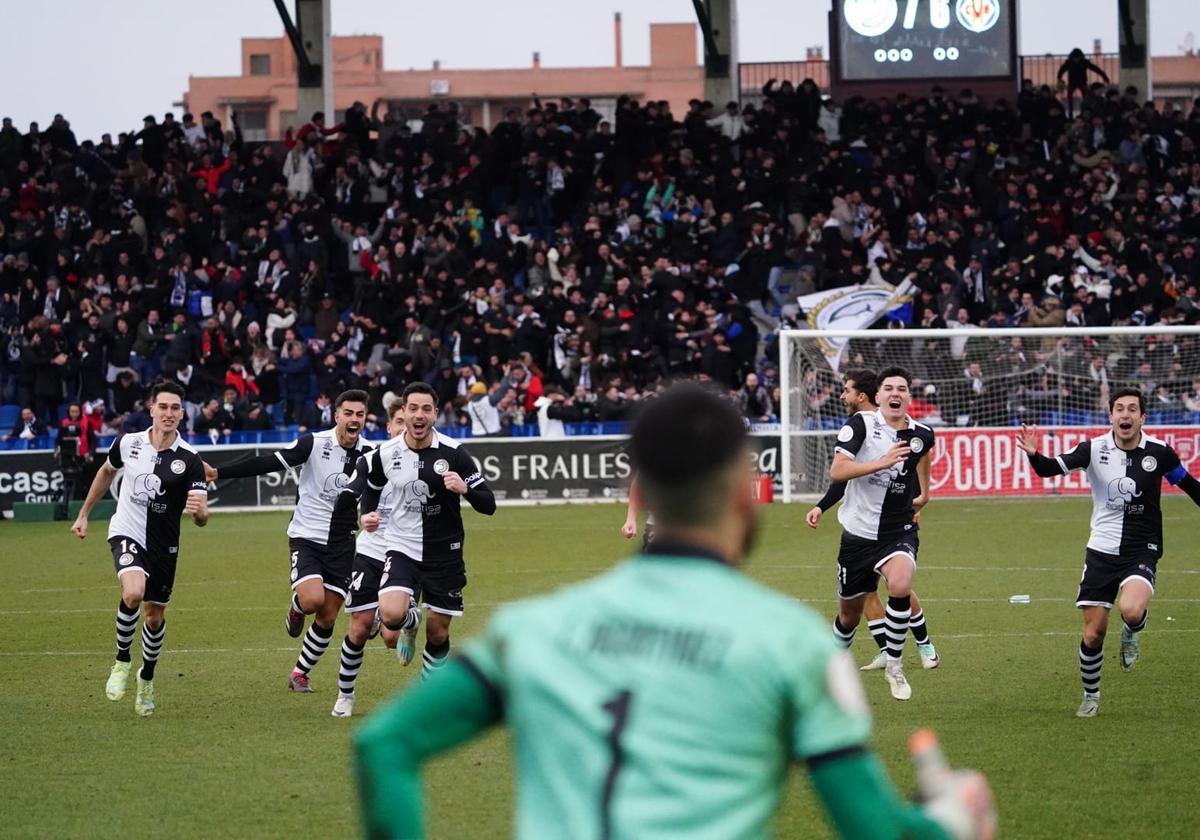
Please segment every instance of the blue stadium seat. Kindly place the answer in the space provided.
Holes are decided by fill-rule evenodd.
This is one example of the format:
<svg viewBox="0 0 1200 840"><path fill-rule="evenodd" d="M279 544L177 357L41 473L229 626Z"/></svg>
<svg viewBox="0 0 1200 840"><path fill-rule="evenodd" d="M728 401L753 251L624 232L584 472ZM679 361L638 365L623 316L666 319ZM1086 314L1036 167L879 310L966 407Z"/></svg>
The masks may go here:
<svg viewBox="0 0 1200 840"><path fill-rule="evenodd" d="M316 331L314 326L310 325L303 326L299 326L297 329L298 334L303 340L307 341L316 337Z"/></svg>
<svg viewBox="0 0 1200 840"><path fill-rule="evenodd" d="M0 406L0 435L7 435L16 422L20 414L21 406L17 404L4 404Z"/></svg>
<svg viewBox="0 0 1200 840"><path fill-rule="evenodd" d="M282 402L267 405L266 407L268 412L276 426L282 425L284 420L284 406Z"/></svg>

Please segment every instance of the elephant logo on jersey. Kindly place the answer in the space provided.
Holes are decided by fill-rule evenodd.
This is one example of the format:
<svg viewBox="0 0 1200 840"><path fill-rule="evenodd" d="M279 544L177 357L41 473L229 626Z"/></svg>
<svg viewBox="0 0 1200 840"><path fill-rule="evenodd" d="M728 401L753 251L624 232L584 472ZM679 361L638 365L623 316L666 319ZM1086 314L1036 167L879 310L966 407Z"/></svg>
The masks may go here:
<svg viewBox="0 0 1200 840"><path fill-rule="evenodd" d="M350 483L351 477L342 472L338 472L328 476L324 482L320 497L326 501L331 501L337 497Z"/></svg>
<svg viewBox="0 0 1200 840"><path fill-rule="evenodd" d="M1108 485L1109 509L1123 509L1124 505L1129 503L1141 495L1133 478L1126 476L1113 479Z"/></svg>
<svg viewBox="0 0 1200 840"><path fill-rule="evenodd" d="M132 501L142 507L150 507L151 499L164 494L161 477L153 473L147 473L136 476L133 480Z"/></svg>
<svg viewBox="0 0 1200 840"><path fill-rule="evenodd" d="M403 507L407 510L420 510L433 499L433 494L427 482L421 479L417 479L405 485L404 492L405 501Z"/></svg>

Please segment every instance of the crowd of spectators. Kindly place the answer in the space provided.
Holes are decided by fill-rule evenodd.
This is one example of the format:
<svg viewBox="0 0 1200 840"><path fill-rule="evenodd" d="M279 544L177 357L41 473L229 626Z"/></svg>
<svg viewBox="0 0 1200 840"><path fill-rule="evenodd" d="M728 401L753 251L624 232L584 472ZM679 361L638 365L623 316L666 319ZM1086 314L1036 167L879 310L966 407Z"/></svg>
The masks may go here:
<svg viewBox="0 0 1200 840"><path fill-rule="evenodd" d="M795 296L859 282L915 283L911 326L1056 326L1186 324L1200 321L1200 110L1161 112L1131 91L1093 85L1069 113L1053 91L1025 83L1015 102L980 103L970 92L834 104L810 82L767 84L760 107L691 102L686 113L674 115L666 103L621 98L610 123L584 100L532 101L527 112L509 111L491 131L465 125L454 103L431 104L418 121L357 102L336 126L317 113L282 144L244 142L236 122L225 126L211 114L147 116L141 129L79 142L64 116L20 130L5 118L0 133L0 402L27 406L13 435L58 425L71 402L103 432L147 424L141 392L152 377L172 377L186 388L190 431L218 439L235 431L331 425L329 399L347 386L366 389L379 415L387 395L418 379L434 385L443 407L443 424L492 435L535 423L550 434L564 423L624 420L637 402L675 377L700 377L726 388L752 422L773 420L779 410L778 329L804 324ZM1177 383L1155 368L1154 382Z"/></svg>

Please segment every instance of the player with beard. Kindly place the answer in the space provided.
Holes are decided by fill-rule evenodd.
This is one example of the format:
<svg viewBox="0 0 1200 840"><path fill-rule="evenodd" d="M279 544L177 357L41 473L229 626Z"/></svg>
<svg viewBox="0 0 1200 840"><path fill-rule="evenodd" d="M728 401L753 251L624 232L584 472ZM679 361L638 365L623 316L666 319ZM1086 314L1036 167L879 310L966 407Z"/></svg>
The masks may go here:
<svg viewBox="0 0 1200 840"><path fill-rule="evenodd" d="M354 496L345 492L360 456L372 449L361 437L367 413L368 393L352 389L339 394L334 403L335 428L302 435L288 447L262 456L251 456L219 468L205 465L209 481L250 477L300 468L298 499L287 530L290 551L292 599L284 624L289 636L296 638L303 634L306 614L314 616L288 680L289 691L311 693L309 675L331 642L334 623L348 593L355 552L356 513Z"/></svg>
<svg viewBox="0 0 1200 840"><path fill-rule="evenodd" d="M350 587L345 606L350 618L350 626L340 649L339 694L331 714L335 717L350 717L353 712L357 676L363 662L366 642L381 632L388 649L395 649L401 664L408 665L413 658L416 633L421 613L414 602L409 626L399 630L382 627L379 616L379 586L386 560L387 540L387 522L394 500L394 492L389 486L381 495L377 512L380 519L378 527L370 532L364 529L358 534ZM397 399L388 406L389 421L386 429L390 440L404 433L403 400ZM348 491L358 497L364 488L370 460L380 451L376 449L360 458Z"/></svg>
<svg viewBox="0 0 1200 840"><path fill-rule="evenodd" d="M635 421L629 450L638 479L631 490L656 521L656 538L645 551L597 577L536 598L499 607L483 637L469 644L460 657L374 713L355 735L364 828L368 837L425 837L421 764L503 722L513 733L518 787L514 837L631 837L664 840L770 836L773 819L787 785L789 765L804 764L835 831L842 837L984 838L995 821L989 789L979 774L948 772L920 807L902 802L869 745L869 710L857 671L809 608L752 580L742 570L756 527L748 436L740 414L722 396L694 386L677 386L649 403Z"/></svg>
<svg viewBox="0 0 1200 840"><path fill-rule="evenodd" d="M387 525L387 552L378 587L379 609L383 624L390 629L414 633L419 614L416 602L423 601L427 613L422 673L424 678L445 664L450 651L450 625L453 617L464 614L463 589L467 582L464 558L465 537L460 506L463 499L477 512L490 516L497 510L495 497L466 449L434 429L439 407L434 389L421 381L408 384L402 395L404 432L385 443L368 460L361 505L363 529L370 533L380 526L382 519L379 509L382 493L392 490L392 503Z"/></svg>
<svg viewBox="0 0 1200 840"><path fill-rule="evenodd" d="M1093 510L1083 572L1075 604L1083 612L1084 630L1079 649L1079 665L1084 695L1076 715L1093 718L1099 711L1101 667L1110 611L1118 599L1122 622L1120 662L1125 672L1133 668L1140 651L1139 633L1146 628L1149 604L1155 589L1157 563L1163 553L1161 494L1163 478L1183 491L1200 506L1200 481L1190 475L1173 448L1164 442L1143 433L1146 400L1137 388L1116 389L1109 399L1111 430L1101 437L1079 443L1070 451L1053 458L1039 454L1040 436L1037 427L1023 426L1015 441L1028 456L1035 473L1045 478L1085 469L1093 497Z"/></svg>
<svg viewBox="0 0 1200 840"><path fill-rule="evenodd" d="M851 646L868 594L874 592L882 575L889 593L884 617L887 661L884 670L893 698L910 700L912 691L903 670L901 656L911 617L911 587L916 568L918 544L914 504L921 485L928 486L928 457L934 444L934 433L929 427L912 420L906 413L911 401L911 376L902 368L892 367L880 373L875 412L858 412L839 430L830 476L833 481L847 481L846 495L837 515L843 528L839 557L839 610L834 622L834 635L847 649Z"/></svg>
<svg viewBox="0 0 1200 840"><path fill-rule="evenodd" d="M878 386L878 375L868 368L846 371L841 399L851 416L861 412L870 413L878 409L874 401ZM884 668L887 662L886 649L885 608L876 592L867 593L863 611L871 634L878 647L878 652L874 658L860 669L864 671ZM929 634L922 606L917 594L913 591L909 629L917 645L923 668L930 669L938 667L940 660ZM832 482L823 498L806 515L805 520L810 528L817 529L824 513L840 501L845 494L846 482ZM918 495L913 499L914 523L919 523L920 513L930 498L930 459L926 458L918 463L918 475L921 483Z"/></svg>

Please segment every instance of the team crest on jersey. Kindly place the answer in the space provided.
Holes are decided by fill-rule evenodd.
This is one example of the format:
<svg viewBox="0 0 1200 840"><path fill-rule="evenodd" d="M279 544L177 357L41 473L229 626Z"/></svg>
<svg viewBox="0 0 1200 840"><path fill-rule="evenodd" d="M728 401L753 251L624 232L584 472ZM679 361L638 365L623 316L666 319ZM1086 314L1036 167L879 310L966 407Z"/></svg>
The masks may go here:
<svg viewBox="0 0 1200 840"><path fill-rule="evenodd" d="M999 0L957 0L956 15L959 22L967 30L976 33L982 33L990 29L998 22L1000 14Z"/></svg>
<svg viewBox="0 0 1200 840"><path fill-rule="evenodd" d="M132 555L133 554L125 553L118 558L118 564L123 567L128 566L132 563L134 559Z"/></svg>
<svg viewBox="0 0 1200 840"><path fill-rule="evenodd" d="M437 459L433 465L433 470L436 474L441 475L445 474L449 469L448 461L444 459Z"/></svg>
<svg viewBox="0 0 1200 840"><path fill-rule="evenodd" d="M181 460L173 460L170 466L171 472L176 475L180 475L185 471L186 467L185 463Z"/></svg>
<svg viewBox="0 0 1200 840"><path fill-rule="evenodd" d="M1142 458L1141 465L1143 471L1152 473L1156 470L1158 463L1155 457L1149 455Z"/></svg>
<svg viewBox="0 0 1200 840"><path fill-rule="evenodd" d="M912 438L910 442L910 448L913 454L920 454L924 448L924 443L922 439L918 438Z"/></svg>

